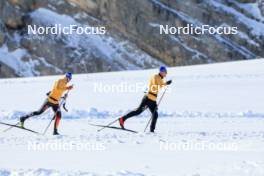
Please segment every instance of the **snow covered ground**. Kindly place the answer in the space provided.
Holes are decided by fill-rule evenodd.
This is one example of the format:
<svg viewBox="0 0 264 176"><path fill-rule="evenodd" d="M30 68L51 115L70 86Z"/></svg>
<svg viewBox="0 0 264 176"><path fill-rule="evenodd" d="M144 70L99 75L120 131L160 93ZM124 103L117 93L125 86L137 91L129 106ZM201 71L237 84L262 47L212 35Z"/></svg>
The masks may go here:
<svg viewBox="0 0 264 176"><path fill-rule="evenodd" d="M155 134L143 133L144 128L149 118L149 111L136 118L130 119L125 123L127 128L140 131L136 134L112 129L106 129L98 133L97 128L88 124L106 124L137 106L142 98L149 77L157 70L134 71L75 75L73 81L75 88L70 94L67 105L71 112L63 112L63 119L60 126L60 131L63 135L56 137L52 136L52 127L45 136L37 135L18 129L13 129L5 133L0 132L0 175L104 175L135 176L151 175L160 176L246 176L264 176L264 113L263 109L264 101L264 59L206 65L170 68L168 79L173 79L173 83L164 98L159 109L160 116ZM54 81L59 76L49 77L11 79L0 79L0 121L11 123L16 123L19 116L39 108L45 98L45 93L49 91ZM37 131L43 132L53 113L48 111L39 117L30 119L26 123L26 127ZM136 87L140 90L127 92L125 89ZM0 131L4 130L6 126L0 126ZM110 91L112 85L114 90ZM99 89L104 88L105 92Z"/></svg>

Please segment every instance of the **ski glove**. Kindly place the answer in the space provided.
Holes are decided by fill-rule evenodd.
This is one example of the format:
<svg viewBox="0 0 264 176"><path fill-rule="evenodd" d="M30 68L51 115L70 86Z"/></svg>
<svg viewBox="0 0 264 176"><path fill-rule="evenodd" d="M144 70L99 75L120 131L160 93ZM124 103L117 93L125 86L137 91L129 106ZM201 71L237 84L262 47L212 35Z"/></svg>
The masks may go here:
<svg viewBox="0 0 264 176"><path fill-rule="evenodd" d="M69 90L73 89L73 85L70 86L66 88L68 89Z"/></svg>
<svg viewBox="0 0 264 176"><path fill-rule="evenodd" d="M170 80L165 83L168 85L170 85L172 82L172 80Z"/></svg>

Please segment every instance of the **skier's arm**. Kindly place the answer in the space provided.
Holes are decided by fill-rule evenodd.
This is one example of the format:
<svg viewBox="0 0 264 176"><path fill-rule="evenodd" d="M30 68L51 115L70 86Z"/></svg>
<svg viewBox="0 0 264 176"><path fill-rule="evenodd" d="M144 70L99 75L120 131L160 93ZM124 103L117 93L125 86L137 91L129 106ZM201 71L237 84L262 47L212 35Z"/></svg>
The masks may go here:
<svg viewBox="0 0 264 176"><path fill-rule="evenodd" d="M167 85L167 83L166 83L161 79L157 79L157 83L161 88Z"/></svg>
<svg viewBox="0 0 264 176"><path fill-rule="evenodd" d="M67 86L66 89L69 90L73 89L73 85L69 85L71 86Z"/></svg>
<svg viewBox="0 0 264 176"><path fill-rule="evenodd" d="M160 85L162 87L169 85L172 83L172 80L170 80L165 82L161 79L158 83L158 85Z"/></svg>

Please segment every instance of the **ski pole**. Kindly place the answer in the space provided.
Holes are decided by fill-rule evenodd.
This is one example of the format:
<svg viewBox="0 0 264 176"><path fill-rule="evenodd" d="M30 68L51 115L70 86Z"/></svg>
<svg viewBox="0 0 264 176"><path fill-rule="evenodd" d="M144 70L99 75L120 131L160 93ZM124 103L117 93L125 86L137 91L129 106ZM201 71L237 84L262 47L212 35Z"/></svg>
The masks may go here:
<svg viewBox="0 0 264 176"><path fill-rule="evenodd" d="M52 122L56 117L56 115L62 104L63 104L64 107L67 112L69 110L66 110L65 106L66 100L68 96L68 94L70 90L68 90L66 94L65 94L63 98L64 100L64 102L62 103L60 103L59 107L55 113L55 114L52 119L51 119L49 123L45 129L43 133L43 135L45 135Z"/></svg>
<svg viewBox="0 0 264 176"><path fill-rule="evenodd" d="M55 114L54 116L50 121L48 125L45 129L42 135L45 135L52 122L55 118ZM57 114L57 111L56 112Z"/></svg>
<svg viewBox="0 0 264 176"><path fill-rule="evenodd" d="M11 126L6 129L2 131L5 132L6 132L12 129L14 127L12 126ZM15 124L15 125L19 125L19 122Z"/></svg>
<svg viewBox="0 0 264 176"><path fill-rule="evenodd" d="M111 122L107 125L96 131L98 131L99 132L113 124L119 120L119 118Z"/></svg>
<svg viewBox="0 0 264 176"><path fill-rule="evenodd" d="M168 87L166 87L158 103L156 109L155 107L154 114L160 104L166 92ZM152 115L147 124L144 130L144 132L145 132L149 125L153 117L153 115Z"/></svg>

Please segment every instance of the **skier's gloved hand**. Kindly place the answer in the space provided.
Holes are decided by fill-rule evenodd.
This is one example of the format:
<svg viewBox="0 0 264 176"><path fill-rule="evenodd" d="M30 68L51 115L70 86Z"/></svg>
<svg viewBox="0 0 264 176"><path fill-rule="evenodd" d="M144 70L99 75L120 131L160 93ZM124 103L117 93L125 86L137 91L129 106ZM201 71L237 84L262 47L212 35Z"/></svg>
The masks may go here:
<svg viewBox="0 0 264 176"><path fill-rule="evenodd" d="M73 89L73 85L69 86L66 88L69 90Z"/></svg>
<svg viewBox="0 0 264 176"><path fill-rule="evenodd" d="M66 93L63 98L66 99L68 97L68 93Z"/></svg>
<svg viewBox="0 0 264 176"><path fill-rule="evenodd" d="M68 109L66 107L66 103L63 104L63 108L67 113L68 111Z"/></svg>
<svg viewBox="0 0 264 176"><path fill-rule="evenodd" d="M170 85L172 82L172 80L170 80L165 83L168 85Z"/></svg>

